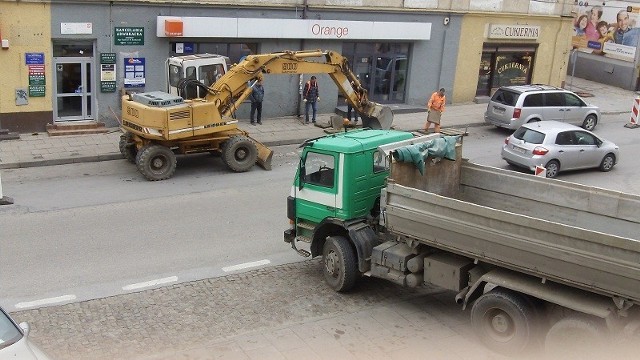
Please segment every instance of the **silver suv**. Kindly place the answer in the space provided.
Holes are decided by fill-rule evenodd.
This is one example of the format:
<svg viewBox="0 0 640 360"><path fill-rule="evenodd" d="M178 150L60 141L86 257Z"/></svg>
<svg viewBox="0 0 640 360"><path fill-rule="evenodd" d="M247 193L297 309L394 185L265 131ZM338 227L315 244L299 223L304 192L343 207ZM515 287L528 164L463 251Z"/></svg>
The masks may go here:
<svg viewBox="0 0 640 360"><path fill-rule="evenodd" d="M553 120L571 123L590 131L594 129L600 119L600 111L598 107L587 103L576 94L568 90L547 85L527 85L500 87L494 94L488 104L485 114L485 122L496 126L514 130L518 128L523 124L536 121Z"/></svg>

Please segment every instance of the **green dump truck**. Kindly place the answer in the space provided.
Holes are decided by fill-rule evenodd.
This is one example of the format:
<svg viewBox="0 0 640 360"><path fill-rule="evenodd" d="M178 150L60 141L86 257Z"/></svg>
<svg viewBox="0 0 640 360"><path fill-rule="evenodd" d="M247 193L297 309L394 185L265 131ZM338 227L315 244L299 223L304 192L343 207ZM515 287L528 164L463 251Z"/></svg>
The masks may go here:
<svg viewBox="0 0 640 360"><path fill-rule="evenodd" d="M633 195L474 164L462 158L461 138L453 142L453 161L420 150L425 157L415 157L413 162L400 162L395 158L409 147L432 144L442 138L439 134L420 137L392 130L358 130L305 141L291 193L287 200L287 213L291 226L284 234L284 240L303 256L322 256L324 277L329 286L341 292L350 290L363 275L386 279L402 286L416 287L428 284L451 290L452 298L464 308L471 306L471 324L483 343L497 352L516 354L542 344L549 350L565 349L573 337L594 346L627 341L640 335L640 196Z"/></svg>

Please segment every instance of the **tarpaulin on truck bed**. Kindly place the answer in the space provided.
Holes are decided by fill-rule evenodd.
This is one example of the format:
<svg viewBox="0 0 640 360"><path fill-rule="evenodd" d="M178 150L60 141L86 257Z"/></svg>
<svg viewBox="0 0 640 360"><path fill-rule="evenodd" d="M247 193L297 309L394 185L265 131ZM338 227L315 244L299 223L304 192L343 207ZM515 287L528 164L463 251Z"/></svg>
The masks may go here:
<svg viewBox="0 0 640 360"><path fill-rule="evenodd" d="M424 175L425 164L424 163L425 159L430 156L456 161L456 153L455 146L459 136L442 136L422 143L409 145L395 149L392 153L393 156L396 161L413 163L420 172L421 175Z"/></svg>

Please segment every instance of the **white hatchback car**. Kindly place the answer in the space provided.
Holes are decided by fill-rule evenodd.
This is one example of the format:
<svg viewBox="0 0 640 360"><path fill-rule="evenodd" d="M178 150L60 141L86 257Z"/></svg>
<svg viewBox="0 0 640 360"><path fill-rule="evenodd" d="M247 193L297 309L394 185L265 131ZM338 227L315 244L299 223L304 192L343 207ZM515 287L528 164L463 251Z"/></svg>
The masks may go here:
<svg viewBox="0 0 640 360"><path fill-rule="evenodd" d="M27 323L16 324L14 320L0 307L0 359L31 360L51 360L48 356L28 340L29 327Z"/></svg>
<svg viewBox="0 0 640 360"><path fill-rule="evenodd" d="M525 124L520 127L510 136L506 138L501 153L503 159L509 164L535 171L537 165L546 168L546 176L550 178L556 177L560 171L594 168L598 168L602 171L610 171L619 160L619 149L617 145L596 135L591 132L570 124L554 121L545 121Z"/></svg>

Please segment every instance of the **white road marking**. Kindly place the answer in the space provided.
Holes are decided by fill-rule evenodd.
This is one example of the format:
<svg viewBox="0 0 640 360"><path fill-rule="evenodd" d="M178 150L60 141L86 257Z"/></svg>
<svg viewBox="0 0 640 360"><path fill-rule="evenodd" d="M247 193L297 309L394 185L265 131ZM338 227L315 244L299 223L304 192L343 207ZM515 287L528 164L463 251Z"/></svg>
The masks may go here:
<svg viewBox="0 0 640 360"><path fill-rule="evenodd" d="M37 300L29 302L21 302L15 305L16 308L21 309L26 308L37 307L63 302L72 301L76 299L76 295L65 295L56 297Z"/></svg>
<svg viewBox="0 0 640 360"><path fill-rule="evenodd" d="M178 278L177 276L174 276L170 277L159 279L152 280L145 282L138 283L127 285L122 288L125 291L135 290L143 288L155 286L168 283L177 282Z"/></svg>
<svg viewBox="0 0 640 360"><path fill-rule="evenodd" d="M221 268L224 272L228 272L240 270L270 264L270 261L265 259L266 260L261 260L253 262L244 263L236 265Z"/></svg>

